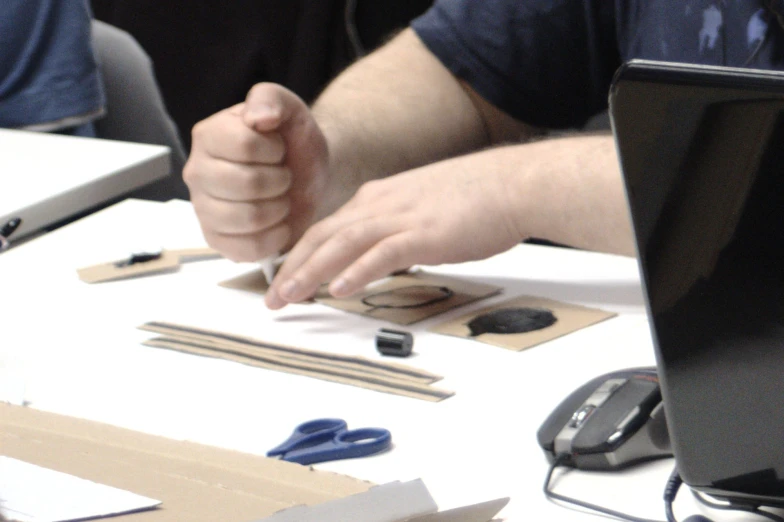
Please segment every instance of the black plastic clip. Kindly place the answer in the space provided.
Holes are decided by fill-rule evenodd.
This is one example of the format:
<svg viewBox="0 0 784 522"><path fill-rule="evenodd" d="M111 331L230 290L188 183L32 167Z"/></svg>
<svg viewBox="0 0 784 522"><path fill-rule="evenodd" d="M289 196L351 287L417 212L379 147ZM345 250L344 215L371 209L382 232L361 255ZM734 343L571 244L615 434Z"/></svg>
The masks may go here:
<svg viewBox="0 0 784 522"><path fill-rule="evenodd" d="M132 254L129 258L119 261L114 264L116 268L122 268L138 264L156 260L161 258L164 252L153 252L151 253L136 253Z"/></svg>

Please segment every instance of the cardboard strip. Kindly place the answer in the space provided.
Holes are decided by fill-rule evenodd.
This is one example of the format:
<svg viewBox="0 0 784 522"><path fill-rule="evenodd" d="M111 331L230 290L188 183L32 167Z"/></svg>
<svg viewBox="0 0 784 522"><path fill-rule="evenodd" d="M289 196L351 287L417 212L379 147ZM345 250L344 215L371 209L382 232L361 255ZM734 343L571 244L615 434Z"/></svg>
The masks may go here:
<svg viewBox="0 0 784 522"><path fill-rule="evenodd" d="M287 358L316 361L321 361L325 364L340 365L347 367L362 367L368 371L372 370L402 379L425 383L431 383L442 379L442 377L432 373L399 363L375 361L367 358L315 351L259 341L251 338L164 322L148 322L138 328L176 338L193 339L200 342L206 341L216 341L251 347L257 350L276 353Z"/></svg>
<svg viewBox="0 0 784 522"><path fill-rule="evenodd" d="M129 278L175 271L180 265L179 257L171 252L163 251L158 259L156 259L140 263L123 266L121 264L123 260L118 260L82 268L76 270L80 280L90 284L95 283L112 281Z"/></svg>
<svg viewBox="0 0 784 522"><path fill-rule="evenodd" d="M189 342L197 344L202 348L241 354L250 357L259 357L272 362L277 362L281 364L294 364L310 368L316 371L330 371L344 372L362 378L368 376L373 376L392 381L426 385L432 383L432 379L426 379L416 376L411 376L373 367L368 367L361 365L338 362L300 355L282 354L273 350L261 349L248 344L194 336L178 336L173 337L163 336L164 340Z"/></svg>
<svg viewBox="0 0 784 522"><path fill-rule="evenodd" d="M226 354L241 357L246 357L272 364L276 364L286 367L295 367L311 371L329 373L362 379L373 378L392 383L409 384L426 386L428 384L406 378L400 378L394 375L372 372L360 367L350 367L328 365L319 361L292 359L278 356L239 344L221 343L194 339L162 337L158 337L150 340L157 342L182 343L208 350L212 350L220 354Z"/></svg>
<svg viewBox="0 0 784 522"><path fill-rule="evenodd" d="M212 259L222 257L217 251L208 247L174 250L161 250L159 258L133 264L124 265L122 259L78 269L77 273L80 279L87 283L95 283L112 281L129 278L163 273L177 270L182 263Z"/></svg>
<svg viewBox="0 0 784 522"><path fill-rule="evenodd" d="M248 355L241 352L208 345L201 345L197 342L178 339L155 338L144 342L147 346L161 348L214 358L219 358L267 369L311 377L328 381L353 385L364 388L434 402L438 402L451 396L455 393L416 383L382 378L377 376L367 375L360 377L343 372L326 369L315 370L301 364L280 362L267 359L261 356Z"/></svg>
<svg viewBox="0 0 784 522"><path fill-rule="evenodd" d="M215 259L222 257L218 251L209 247L202 247L200 248L192 248L172 250L170 252L178 257L181 262L188 262Z"/></svg>

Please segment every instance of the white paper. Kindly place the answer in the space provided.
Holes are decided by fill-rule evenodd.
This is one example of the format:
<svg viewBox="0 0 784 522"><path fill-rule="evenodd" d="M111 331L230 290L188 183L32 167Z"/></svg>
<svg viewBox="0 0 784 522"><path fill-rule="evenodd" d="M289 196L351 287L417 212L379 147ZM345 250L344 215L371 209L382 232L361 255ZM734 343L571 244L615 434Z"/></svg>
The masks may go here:
<svg viewBox="0 0 784 522"><path fill-rule="evenodd" d="M89 518L95 518L150 509L162 502L129 492L83 479L7 457L0 457L0 510L7 518L21 522L61 522Z"/></svg>
<svg viewBox="0 0 784 522"><path fill-rule="evenodd" d="M266 279L268 285L271 285L273 279L275 274L275 264L280 255L276 255L270 256L259 261L259 265Z"/></svg>
<svg viewBox="0 0 784 522"><path fill-rule="evenodd" d="M510 498L502 498L476 504L470 505L430 514L409 520L408 522L489 522L504 507L508 504Z"/></svg>
<svg viewBox="0 0 784 522"><path fill-rule="evenodd" d="M258 522L343 522L357 520L365 522L397 522L436 512L438 508L421 479L407 482L393 482L377 486L361 493L311 506L297 506L280 511Z"/></svg>

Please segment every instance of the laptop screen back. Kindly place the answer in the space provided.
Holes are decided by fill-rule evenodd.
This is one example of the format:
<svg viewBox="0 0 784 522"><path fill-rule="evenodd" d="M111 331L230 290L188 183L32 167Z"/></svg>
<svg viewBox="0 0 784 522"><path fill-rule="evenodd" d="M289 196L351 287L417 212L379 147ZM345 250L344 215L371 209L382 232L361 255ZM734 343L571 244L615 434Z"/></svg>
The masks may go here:
<svg viewBox="0 0 784 522"><path fill-rule="evenodd" d="M641 271L671 437L680 473L687 485L724 497L762 499L770 503L784 503L784 74L723 68L632 61L618 73L610 96L611 116L637 242Z"/></svg>

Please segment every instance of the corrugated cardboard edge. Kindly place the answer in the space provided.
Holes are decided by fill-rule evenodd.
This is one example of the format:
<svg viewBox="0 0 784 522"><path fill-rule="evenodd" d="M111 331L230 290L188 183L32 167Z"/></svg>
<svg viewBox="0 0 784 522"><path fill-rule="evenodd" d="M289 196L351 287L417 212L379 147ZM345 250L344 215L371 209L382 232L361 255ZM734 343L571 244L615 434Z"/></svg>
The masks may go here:
<svg viewBox="0 0 784 522"><path fill-rule="evenodd" d="M0 403L0 454L161 500L161 508L137 514L113 517L114 522L168 522L172 521L209 522L228 520L239 522L257 519L289 507L302 504L312 505L365 491L372 487L372 483L279 460L144 434L108 425Z"/></svg>

